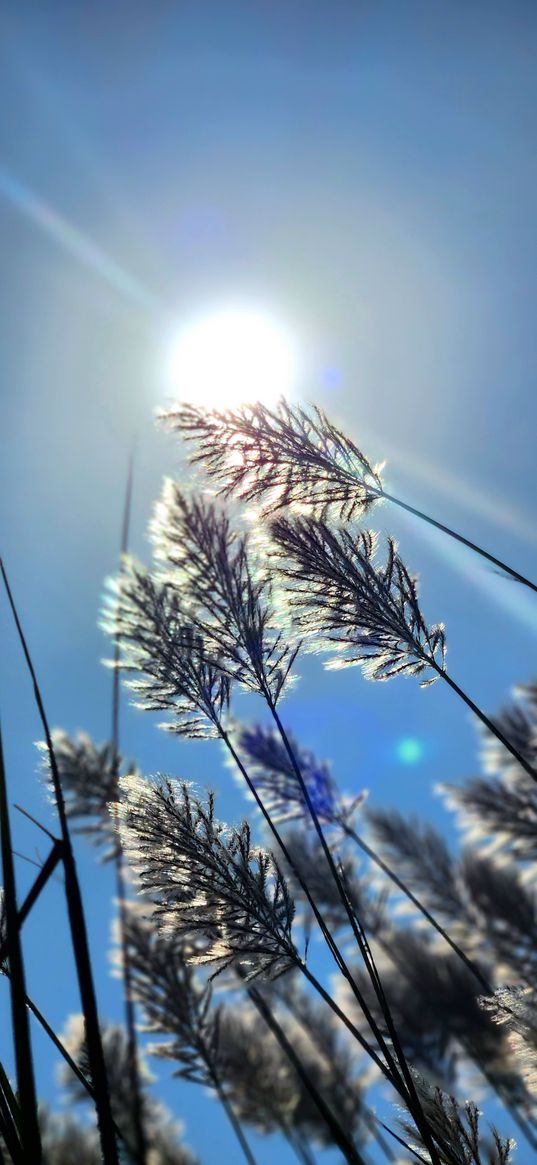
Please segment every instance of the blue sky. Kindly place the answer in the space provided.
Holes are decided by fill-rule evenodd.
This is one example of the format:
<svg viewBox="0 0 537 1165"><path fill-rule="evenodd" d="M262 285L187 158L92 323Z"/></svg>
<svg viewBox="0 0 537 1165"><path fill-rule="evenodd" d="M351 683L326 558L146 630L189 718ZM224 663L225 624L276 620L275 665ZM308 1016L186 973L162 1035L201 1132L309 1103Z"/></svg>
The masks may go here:
<svg viewBox="0 0 537 1165"><path fill-rule="evenodd" d="M115 566L127 457L137 434L133 545L146 555L145 528L163 474L182 468L176 447L153 429L152 413L165 396L164 357L173 330L186 316L238 296L275 310L297 337L303 364L297 395L323 404L374 458L386 458L389 487L490 548L530 576L536 574L535 392L537 17L532 3L343 2L317 3L128 2L84 4L3 4L0 80L1 394L0 524L2 549L33 651L52 723L107 738L110 718L110 678L98 662L109 650L96 624L103 579ZM306 744L332 760L345 789L369 788L371 801L430 815L449 832L452 827L431 792L437 780L456 780L476 767L475 733L462 706L440 684L423 693L413 681L368 685L356 671L328 674L312 659L300 665L302 680L285 706L286 720ZM534 676L537 606L530 596L415 521L384 507L377 521L398 536L406 563L420 574L425 617L446 622L451 674L488 710L500 706L512 684ZM48 812L36 774L34 742L40 735L30 690L4 606L0 694L11 797L44 818ZM221 787L223 812L239 813L242 804L212 745L178 744L156 733L150 717L124 712L123 747L149 772L159 768ZM28 924L29 989L57 1027L78 1004L65 972L66 944L58 886ZM234 1159L235 1147L219 1114L196 1090L172 1084L162 1091L186 1122L188 1139L206 1161ZM107 971L108 881L80 846L103 1013L118 1014L118 992ZM44 838L17 818L17 847L44 855ZM39 1083L44 1096L55 1093L50 1054L38 1041ZM272 1159L273 1145L259 1146L260 1165ZM21 888L33 872L21 863Z"/></svg>

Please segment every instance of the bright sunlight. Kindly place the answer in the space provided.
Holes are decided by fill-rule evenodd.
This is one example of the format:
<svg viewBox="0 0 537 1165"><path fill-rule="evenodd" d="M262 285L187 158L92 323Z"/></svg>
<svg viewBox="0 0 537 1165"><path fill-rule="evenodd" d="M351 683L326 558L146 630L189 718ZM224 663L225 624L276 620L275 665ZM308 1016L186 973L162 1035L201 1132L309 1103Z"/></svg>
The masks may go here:
<svg viewBox="0 0 537 1165"><path fill-rule="evenodd" d="M239 404L256 401L271 405L282 395L293 395L297 373L296 347L289 332L274 317L255 309L229 307L199 317L184 326L171 344L167 379L175 395L183 400L212 407L233 407Z"/></svg>

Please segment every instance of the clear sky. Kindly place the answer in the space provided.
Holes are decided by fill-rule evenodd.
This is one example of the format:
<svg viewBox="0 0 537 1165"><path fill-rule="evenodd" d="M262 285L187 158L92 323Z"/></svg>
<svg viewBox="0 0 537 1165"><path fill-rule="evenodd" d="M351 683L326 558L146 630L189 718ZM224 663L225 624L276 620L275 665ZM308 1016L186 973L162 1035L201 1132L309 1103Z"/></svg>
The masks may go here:
<svg viewBox="0 0 537 1165"><path fill-rule="evenodd" d="M163 369L171 335L185 317L237 297L275 312L297 337L302 362L295 395L323 404L374 458L387 459L388 486L493 550L531 577L536 575L536 347L537 12L533 3L336 0L325 1L119 0L115 3L0 2L0 331L2 450L0 465L0 542L33 651L52 724L108 737L111 680L98 661L109 649L96 625L103 578L114 569L128 453L138 435L133 545L146 555L145 528L163 474L181 466L174 445L153 430L152 413L168 392ZM327 674L311 659L285 709L287 721L308 746L331 759L345 789L369 788L371 801L434 816L451 837L451 824L432 795L435 781L456 780L476 767L475 733L464 710L441 684L424 693L410 680L372 686L355 671ZM533 678L537 631L537 602L457 548L385 507L374 517L398 536L406 563L421 574L425 616L446 623L451 673L490 711L506 700L511 684ZM48 812L36 774L34 742L41 734L5 607L1 615L0 697L11 797L44 818ZM77 1005L73 980L65 975L66 944L59 887L54 887L28 926L29 989L57 1027ZM161 769L221 787L224 813L240 813L241 803L212 745L179 744L156 733L150 718L130 712L123 717L123 748L149 772ZM192 1088L172 1083L161 1091L187 1124L187 1137L206 1163L235 1160L235 1148L219 1112ZM103 1014L118 1015L118 990L108 975L109 884L80 845ZM17 819L17 847L44 856L44 838ZM54 1094L50 1053L37 1041L40 1092ZM259 1145L260 1165L273 1160L273 1145ZM32 867L20 864L21 888L32 878Z"/></svg>

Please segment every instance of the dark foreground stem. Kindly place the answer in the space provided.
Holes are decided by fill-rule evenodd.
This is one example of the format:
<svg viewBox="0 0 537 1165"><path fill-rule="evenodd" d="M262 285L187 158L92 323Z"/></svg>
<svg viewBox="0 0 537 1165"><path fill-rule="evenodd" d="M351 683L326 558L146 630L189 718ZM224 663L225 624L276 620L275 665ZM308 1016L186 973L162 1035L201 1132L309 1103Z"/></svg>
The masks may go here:
<svg viewBox="0 0 537 1165"><path fill-rule="evenodd" d="M450 676L447 671L442 670L431 658L430 664L440 676L485 726L489 732L497 738L511 755L530 777L537 784L537 772L509 740L500 729Z"/></svg>
<svg viewBox="0 0 537 1165"><path fill-rule="evenodd" d="M383 490L379 492L379 496L441 531L468 548L492 564L502 572L537 593L537 585L507 564L462 535L425 513Z"/></svg>
<svg viewBox="0 0 537 1165"><path fill-rule="evenodd" d="M27 1008L33 1015L51 1041L74 1074L91 1099L95 1102L95 1094L91 1083L82 1071L65 1046L61 1041L38 1007L30 997L26 995L25 1000ZM122 1140L124 1139L120 1129L114 1124L116 1135ZM2 968L2 974L9 978L9 972L4 968Z"/></svg>
<svg viewBox="0 0 537 1165"><path fill-rule="evenodd" d="M427 920L433 928L437 931L475 977L487 994L493 994L493 988L477 966L465 953L419 899L399 876L367 842L349 825L341 821L340 826L346 836L352 840L386 875L405 895Z"/></svg>
<svg viewBox="0 0 537 1165"><path fill-rule="evenodd" d="M265 820L298 884L301 888L339 969L348 982L356 997L366 1019L375 1035L378 1028L365 1001L357 989L351 973L328 928L305 882L295 864L283 838L276 827L265 807L253 782L234 748L228 735L222 725L218 724L219 733L246 782L248 788ZM362 1047L393 1086L399 1090L403 1098L402 1082L380 1032L379 1044L390 1067L386 1067L375 1050L340 1010L328 994L317 984L327 1002L342 1018ZM300 964L302 970L306 973L305 965Z"/></svg>
<svg viewBox="0 0 537 1165"><path fill-rule="evenodd" d="M281 721L274 702L267 693L267 702L305 801L335 884L346 912L366 969L381 1008L403 1078L405 1087L401 1093L421 1135L425 1146L434 1165L440 1165L440 1159L403 1049L397 1031L385 993L363 928L353 909L337 868L295 754ZM371 1028L376 1033L377 1027L376 1023ZM389 1064L393 1066L393 1058L390 1056Z"/></svg>
<svg viewBox="0 0 537 1165"><path fill-rule="evenodd" d="M215 1091L221 1104L232 1127L248 1165L257 1165L256 1160L251 1150L247 1140L242 1130L241 1124L237 1118L233 1108L227 1097L217 1076L212 1072L212 1080Z"/></svg>
<svg viewBox="0 0 537 1165"><path fill-rule="evenodd" d="M0 730L0 832L7 938L9 953L12 1022L17 1078L17 1087L20 1105L22 1146L27 1159L39 1165L42 1160L42 1148L38 1121L37 1102L28 1017L25 1001L26 992L24 964L17 907L15 877L2 742Z"/></svg>
<svg viewBox="0 0 537 1165"><path fill-rule="evenodd" d="M299 1161L304 1165L315 1165L315 1159L307 1144L304 1139L295 1133L293 1129L288 1129L282 1125L282 1130Z"/></svg>
<svg viewBox="0 0 537 1165"><path fill-rule="evenodd" d="M89 1062L95 1097L95 1102L102 1154L105 1165L118 1165L117 1146L108 1088L107 1076L100 1031L95 991L84 911L60 779L49 726L36 674L3 563L0 559L0 570L30 676L49 754L50 768L63 845L63 858L67 909L84 1019Z"/></svg>
<svg viewBox="0 0 537 1165"><path fill-rule="evenodd" d="M339 1147L349 1165L365 1165L365 1160L347 1136L322 1096L319 1092L274 1014L260 993L254 987L246 985L246 990L250 999L275 1037L309 1093L327 1125L335 1144Z"/></svg>

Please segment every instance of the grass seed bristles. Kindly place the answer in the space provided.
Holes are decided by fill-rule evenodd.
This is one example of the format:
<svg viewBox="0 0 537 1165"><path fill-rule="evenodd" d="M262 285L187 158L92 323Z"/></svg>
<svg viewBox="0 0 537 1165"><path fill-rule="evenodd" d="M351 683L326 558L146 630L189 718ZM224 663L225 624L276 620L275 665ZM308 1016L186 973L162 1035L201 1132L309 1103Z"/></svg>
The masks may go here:
<svg viewBox="0 0 537 1165"><path fill-rule="evenodd" d="M425 672L433 672L420 682L423 688L441 677L533 780L537 782L537 773L497 723L493 722L452 678L445 667L446 646L443 624L427 626L420 609L416 579L409 572L398 554L393 540L388 538L386 559L383 565L376 563L376 536L369 532L334 529L325 522L309 518L281 518L273 522L271 528L275 546L274 555L289 594L288 603L290 615L313 650L338 652L325 666L332 668L360 665L366 678L385 681L398 675L420 676Z"/></svg>
<svg viewBox="0 0 537 1165"><path fill-rule="evenodd" d="M220 736L235 761L284 855L292 867L292 860L279 833L266 810L227 734L221 718L229 703L230 680L207 653L206 639L201 631L191 626L183 612L182 604L189 597L177 592L174 584L153 579L148 572L130 562L122 575L121 604L115 599L105 620L105 628L115 634L120 632L123 651L122 668L142 673L143 678L132 682L130 686L142 700L142 707L166 710L172 714L171 730L187 736ZM348 969L305 884L303 888L327 943L339 967L353 985ZM396 1066L377 1026L373 1021L373 1031L393 1073L397 1076ZM269 689L263 692L274 715L275 708ZM259 642L255 637L254 651ZM370 1047L368 1053L377 1056Z"/></svg>
<svg viewBox="0 0 537 1165"><path fill-rule="evenodd" d="M344 522L365 516L378 501L387 501L439 530L480 556L499 570L533 591L537 591L537 584L453 529L387 491L381 479L382 466L373 465L351 439L341 432L317 406L305 408L297 404L291 405L282 398L273 410L260 403L244 405L236 409L211 410L187 403L180 403L159 413L160 424L198 446L189 460L204 465L211 477L217 480L226 495L234 495L247 502L261 503L265 514L274 514L277 510L288 507L324 518L330 515Z"/></svg>
<svg viewBox="0 0 537 1165"><path fill-rule="evenodd" d="M271 523L275 564L287 588L289 612L311 650L338 651L326 665L331 668L360 665L366 677L375 680L386 680L401 674L421 676L437 661L440 672L445 668L445 640L443 624L427 627L419 605L416 579L410 575L397 552L396 543L388 538L386 562L379 566L376 557L378 537L370 531L336 529L316 519L280 517ZM422 684L433 682L430 676Z"/></svg>
<svg viewBox="0 0 537 1165"><path fill-rule="evenodd" d="M353 799L341 795L327 763L318 761L310 751L299 747L291 735L287 734L321 824L332 826L345 837L351 840L397 887L476 976L482 989L487 991L490 986L478 968L401 877L357 831L352 823L357 809L363 804L365 796L363 792ZM238 748L248 757L248 767L254 783L263 795L268 811L278 824L308 817L304 798L286 751L275 732L259 725L249 728L236 724L233 728L233 736Z"/></svg>
<svg viewBox="0 0 537 1165"><path fill-rule="evenodd" d="M187 786L164 779L152 783L128 776L120 781L122 797L119 809L122 835L127 852L145 893L153 899L164 924L172 926L178 934L197 933L203 941L200 951L192 956L194 962L213 964L218 971L234 965L248 977L279 975L300 961L292 937L294 907L286 883L272 854L252 846L250 828L247 822L228 830L215 818L213 796L204 804Z"/></svg>
<svg viewBox="0 0 537 1165"><path fill-rule="evenodd" d="M309 412L282 399L273 411L263 404L246 405L236 410L209 410L185 403L160 412L159 420L167 430L179 432L183 438L201 446L191 456L192 463L202 463L223 488L224 495L234 494L242 500L257 503L262 497L266 513L290 505L303 506L324 512L328 507L336 508L343 520L365 514L382 494L381 466L373 466L353 442L336 429L318 409Z"/></svg>
<svg viewBox="0 0 537 1165"><path fill-rule="evenodd" d="M222 665L244 688L268 697L275 705L291 678L290 673L298 650L276 625L270 573L256 559L248 534L235 529L226 510L196 494L186 495L175 482L167 480L151 526L157 561L161 564L163 576L183 598L184 608L207 641L207 650L220 656Z"/></svg>
<svg viewBox="0 0 537 1165"><path fill-rule="evenodd" d="M264 697L280 733L326 855L331 872L346 907L347 900L315 810L278 716L276 706L296 653L290 651L280 629L275 636L272 630L274 616L270 602L270 577L265 570L254 572L249 562L247 538L234 532L226 512L196 496L191 500L170 480L165 486L164 499L158 507L153 529L159 557L175 590L183 596L188 611L192 610L201 632L209 638L214 636L217 645L236 668L235 678ZM353 913L348 909L349 921L361 950L365 956L364 941ZM395 1065L378 1029L373 1023L373 1031L394 1072ZM403 1074L412 1088L411 1077L402 1064Z"/></svg>
<svg viewBox="0 0 537 1165"><path fill-rule="evenodd" d="M114 637L119 634L122 645L121 670L139 673L143 678L129 682L139 707L173 713L173 722L168 729L189 738L208 739L218 737L218 722L227 711L230 695L230 679L219 665L219 657L208 653L204 638L185 614L178 595L174 588L153 578L148 571L130 560L125 560L120 585L112 581L102 623L105 630Z"/></svg>

